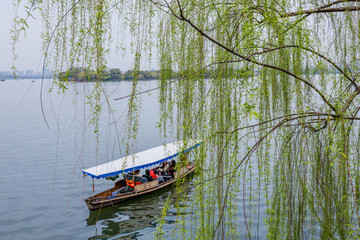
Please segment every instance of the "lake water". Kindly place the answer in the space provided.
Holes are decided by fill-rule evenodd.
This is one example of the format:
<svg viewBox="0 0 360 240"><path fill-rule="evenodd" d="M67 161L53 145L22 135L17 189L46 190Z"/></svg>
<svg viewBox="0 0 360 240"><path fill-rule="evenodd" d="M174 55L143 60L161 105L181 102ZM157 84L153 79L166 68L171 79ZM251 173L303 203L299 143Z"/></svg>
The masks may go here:
<svg viewBox="0 0 360 240"><path fill-rule="evenodd" d="M112 117L107 113L106 106L101 116L98 150L89 117L84 113L84 107L84 92L90 93L92 84L71 84L66 94L56 94L57 88L53 88L53 93L49 93L49 79L44 82L43 100L46 119L49 123L50 129L48 129L42 115L40 104L40 94L41 80L8 80L0 83L0 163L1 167L0 184L1 188L0 195L0 239L79 239L119 237L145 239L152 237L156 226L156 217L160 215L161 205L172 189L168 189L159 194L139 199L135 204L130 203L116 207L105 209L95 215L89 212L83 200L92 193L92 182L90 177L84 178L80 170L89 167L121 157L118 143L116 143ZM140 117L140 125L137 146L139 151L154 147L164 143L155 127L158 117L157 98L156 94L147 94L142 96L143 104ZM112 98L127 95L131 87L129 82L113 82L104 84L109 94L109 98L115 110L114 114L119 132L123 132L127 101L113 101ZM111 185L112 181L95 180L95 191L103 190ZM156 86L156 81L140 83L142 90Z"/></svg>
<svg viewBox="0 0 360 240"><path fill-rule="evenodd" d="M128 95L131 88L131 82L110 82L103 84L115 114L109 115L104 100L99 129L99 140L98 145L94 133L94 127L89 124L90 118L87 114L89 106L84 93L91 93L93 83L81 83L71 84L65 94L56 94L58 90L55 86L49 94L51 81L45 79L43 93L44 112L50 128L48 129L42 115L40 99L41 80L8 80L0 83L0 164L1 168L0 183L0 233L1 239L149 239L153 238L164 201L172 192L171 188L140 198L135 201L93 212L89 212L83 200L92 194L92 178L82 176L81 170L102 163L119 158L124 154L124 147L118 142L124 137L124 125L126 116L127 100L113 101L114 98ZM139 131L136 150L140 151L173 141L170 136L165 140L156 128L159 111L157 100L157 91L141 95L142 107L140 111ZM163 227L165 239L172 238L176 216L176 209L172 206L168 212ZM112 186L113 182L104 180L95 180L95 192L99 192ZM142 91L156 86L156 81L139 82ZM266 234L264 226L256 224L258 228L255 238L263 238ZM187 194L191 195L193 187L189 181ZM241 219L242 206L239 206L239 219ZM265 206L261 201L261 209Z"/></svg>

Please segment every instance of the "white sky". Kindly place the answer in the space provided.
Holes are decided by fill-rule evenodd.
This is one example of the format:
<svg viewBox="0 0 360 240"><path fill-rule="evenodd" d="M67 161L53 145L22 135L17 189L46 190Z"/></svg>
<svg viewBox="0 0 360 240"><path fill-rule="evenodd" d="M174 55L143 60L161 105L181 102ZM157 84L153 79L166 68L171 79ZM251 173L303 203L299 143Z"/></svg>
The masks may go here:
<svg viewBox="0 0 360 240"><path fill-rule="evenodd" d="M18 71L27 70L41 71L42 66L41 45L40 33L41 31L41 24L40 20L29 19L28 23L30 27L26 32L26 37L22 34L19 42L16 47L16 52L18 56L15 65ZM2 0L0 11L0 71L10 71L12 64L11 43L10 36L10 32L14 15L14 8L12 4L13 0ZM108 62L108 68L120 68L121 71L125 71L132 68L133 58L131 54L127 54L126 56L115 54L115 49L111 49L111 53ZM153 59L150 68L156 68L156 59ZM141 69L149 70L149 64L147 63ZM116 38L116 32L112 38Z"/></svg>
<svg viewBox="0 0 360 240"><path fill-rule="evenodd" d="M16 61L16 66L18 70L25 70L29 69L33 70L37 70L41 69L41 56L40 49L41 51L40 29L41 25L39 21L31 19L29 22L31 25L31 29L26 30L26 39L22 33L20 41L17 45L16 50L18 57ZM12 0L6 0L2 2L0 10L0 57L0 71L9 71L12 65L12 61L10 31L12 27L13 18L15 14L14 13L14 9L12 4Z"/></svg>

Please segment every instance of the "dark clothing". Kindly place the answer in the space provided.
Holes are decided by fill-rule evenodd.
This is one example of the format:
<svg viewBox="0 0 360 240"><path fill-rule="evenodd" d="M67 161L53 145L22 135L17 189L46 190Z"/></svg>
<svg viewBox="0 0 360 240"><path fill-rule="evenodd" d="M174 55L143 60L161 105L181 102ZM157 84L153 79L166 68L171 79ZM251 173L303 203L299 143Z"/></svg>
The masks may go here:
<svg viewBox="0 0 360 240"><path fill-rule="evenodd" d="M153 181L153 178L149 175L143 175L143 177L147 179L148 182Z"/></svg>
<svg viewBox="0 0 360 240"><path fill-rule="evenodd" d="M131 180L135 182L144 183L148 182L147 181L147 179L140 176L132 175L124 173L123 176L125 180Z"/></svg>
<svg viewBox="0 0 360 240"><path fill-rule="evenodd" d="M174 175L176 171L175 167L176 169L176 164L175 160L172 160L171 165L169 171L169 175L174 178L175 176Z"/></svg>
<svg viewBox="0 0 360 240"><path fill-rule="evenodd" d="M174 175L176 170L175 169L174 167L171 167L169 171L169 175L173 178L176 177Z"/></svg>

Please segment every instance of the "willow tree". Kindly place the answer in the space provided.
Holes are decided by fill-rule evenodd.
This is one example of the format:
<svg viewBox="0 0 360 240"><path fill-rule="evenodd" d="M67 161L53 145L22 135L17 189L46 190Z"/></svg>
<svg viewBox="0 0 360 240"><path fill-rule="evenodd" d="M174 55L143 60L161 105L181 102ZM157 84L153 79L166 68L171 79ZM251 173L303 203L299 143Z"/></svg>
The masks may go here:
<svg viewBox="0 0 360 240"><path fill-rule="evenodd" d="M56 70L61 71L78 66L92 67L100 72L106 65L106 55L109 51L113 19L117 16L121 26L128 26L132 41L132 50L134 54L134 76L132 93L125 98L129 100L128 127L128 139L135 139L137 128L137 112L139 108L136 73L143 61L153 54L152 49L156 47L161 75L157 89L161 106L161 124L159 130L167 135L169 126L176 126L176 138L185 140L194 138L203 139L203 146L197 155L198 173L194 181L195 190L191 200L194 211L191 225L179 217L180 230L186 237L203 239L218 238L257 237L256 222L265 221L268 239L286 238L295 239L315 237L344 239L359 236L360 218L359 214L360 186L359 163L359 78L360 20L359 15L360 1L354 0L249 1L201 0L147 0L140 1L110 0L33 0L28 3L28 9L40 11L44 26L44 65L49 64ZM14 30L14 41L26 20L18 18ZM95 102L102 93L100 77L92 97ZM266 215L261 220L259 213L260 200L266 202ZM99 108L93 108L95 123ZM237 209L240 201L244 209Z"/></svg>

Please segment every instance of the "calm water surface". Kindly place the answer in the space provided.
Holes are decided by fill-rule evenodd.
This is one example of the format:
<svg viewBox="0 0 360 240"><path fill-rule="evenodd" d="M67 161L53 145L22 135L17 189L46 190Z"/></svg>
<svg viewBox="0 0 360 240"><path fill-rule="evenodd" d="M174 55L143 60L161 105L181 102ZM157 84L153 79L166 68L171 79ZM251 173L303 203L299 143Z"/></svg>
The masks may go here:
<svg viewBox="0 0 360 240"><path fill-rule="evenodd" d="M45 113L50 129L48 129L42 116L40 104L41 80L8 80L0 83L0 164L1 168L0 183L1 188L0 195L0 239L85 239L128 238L145 239L152 238L156 229L156 218L161 212L161 205L172 190L168 189L158 194L116 207L106 209L92 213L89 212L83 200L92 193L92 178L82 176L81 169L89 167L121 157L123 151L117 142L113 120L117 120L117 127L121 139L124 132L125 112L127 101L112 101L114 97L127 95L131 87L129 82L113 82L104 84L114 111L114 116L109 116L106 105L103 100L104 110L101 117L99 143L97 144L93 133L94 127L88 124L90 117L84 113L89 108L89 104L85 105L84 92L91 93L91 84L71 84L65 94L57 94L58 89L54 86L53 93L47 92L50 88L48 79L44 82L43 100ZM137 142L137 150L141 151L162 144L165 140L161 138L155 127L158 120L157 94L140 96L144 106L141 108L139 135ZM101 180L95 180L95 191L101 191L111 186L112 182ZM141 82L141 88L146 89L156 86L156 82ZM167 221L166 227L171 229L172 221L171 216Z"/></svg>
<svg viewBox="0 0 360 240"><path fill-rule="evenodd" d="M51 84L49 80L44 81L43 99L44 111L50 128L48 129L42 115L40 100L41 80L8 80L0 83L0 164L1 168L0 181L1 190L0 195L0 239L152 239L156 230L156 219L161 213L162 205L173 189L169 188L131 202L90 213L83 200L92 194L92 181L90 177L83 177L80 170L124 156L124 147L118 142L124 137L124 124L126 116L127 100L113 101L117 97L128 95L131 88L131 82L111 82L103 84L114 113L110 115L104 100L99 128L100 134L98 144L93 132L95 128L89 124L90 119L88 115L89 105L83 103L87 101L84 93L89 94L93 88L91 83L70 84L65 94L57 94L58 89L54 86L50 94ZM139 134L135 151L140 151L173 141L171 138L165 139L161 137L156 127L159 113L157 101L157 92L141 95L142 107L140 111ZM177 212L172 206L166 215L164 227L165 239L171 239ZM113 181L95 180L95 192L99 192L112 186ZM145 90L156 86L156 81L140 82L141 89ZM265 237L264 227L261 223L256 239ZM244 229L241 205L239 207L239 227ZM192 182L188 182L188 195L192 192ZM265 208L262 201L258 208Z"/></svg>

